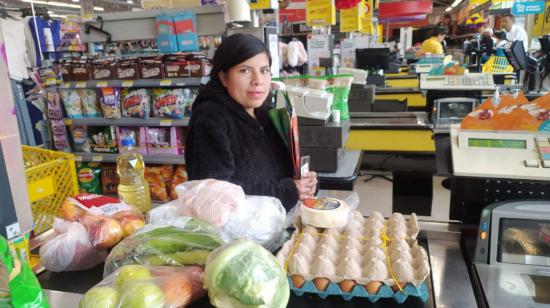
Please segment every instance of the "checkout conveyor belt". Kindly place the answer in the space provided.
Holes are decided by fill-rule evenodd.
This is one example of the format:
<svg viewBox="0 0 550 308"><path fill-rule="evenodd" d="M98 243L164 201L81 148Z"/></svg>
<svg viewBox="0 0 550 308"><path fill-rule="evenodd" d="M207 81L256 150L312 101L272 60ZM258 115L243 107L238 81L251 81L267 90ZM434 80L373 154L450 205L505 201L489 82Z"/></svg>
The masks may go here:
<svg viewBox="0 0 550 308"><path fill-rule="evenodd" d="M402 129L431 129L432 125L428 119L427 113L423 112L358 112L354 113L351 113L350 125L352 129L359 129L380 128L393 129L397 128Z"/></svg>
<svg viewBox="0 0 550 308"><path fill-rule="evenodd" d="M356 298L346 301L338 296L330 296L325 299L321 299L315 295L296 296L292 293L287 307L299 308L323 308L336 307L340 308L373 307L476 307L476 302L465 262L462 256L460 245L460 233L457 226L443 223L420 222L421 233L419 237L419 243L425 247L428 252L432 271L426 282L430 293L428 301L424 304L420 299L411 297L402 304L398 304L392 300L382 299L374 303L362 298ZM48 297L51 307L76 308L83 293L98 283L102 277L103 267L100 265L88 271L56 273L45 271L37 276ZM211 307L206 296L200 301L188 307Z"/></svg>

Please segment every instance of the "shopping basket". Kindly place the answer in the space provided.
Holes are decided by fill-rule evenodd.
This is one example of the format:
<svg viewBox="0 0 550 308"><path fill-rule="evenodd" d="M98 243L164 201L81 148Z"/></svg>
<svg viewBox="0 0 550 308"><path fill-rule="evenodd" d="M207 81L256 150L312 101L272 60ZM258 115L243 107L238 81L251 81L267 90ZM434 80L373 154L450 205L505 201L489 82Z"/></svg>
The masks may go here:
<svg viewBox="0 0 550 308"><path fill-rule="evenodd" d="M61 206L67 196L74 196L78 194L78 185L75 166L74 155L67 153L52 151L34 147L22 146L22 150L23 154L28 191L34 223L34 231L36 235L51 229L54 219L58 214Z"/></svg>
<svg viewBox="0 0 550 308"><path fill-rule="evenodd" d="M493 55L489 57L489 59L483 64L482 71L484 73L506 73L513 72L513 68L509 63L506 57L500 56L495 56Z"/></svg>

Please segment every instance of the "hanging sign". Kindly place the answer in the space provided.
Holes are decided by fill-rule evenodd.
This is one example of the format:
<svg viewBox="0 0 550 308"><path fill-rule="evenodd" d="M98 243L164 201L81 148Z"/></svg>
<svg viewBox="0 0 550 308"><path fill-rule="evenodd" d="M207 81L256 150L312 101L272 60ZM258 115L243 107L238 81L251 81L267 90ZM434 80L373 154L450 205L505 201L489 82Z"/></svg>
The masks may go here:
<svg viewBox="0 0 550 308"><path fill-rule="evenodd" d="M544 14L538 14L534 16L534 19L532 33L533 36L539 36L543 35L544 18Z"/></svg>
<svg viewBox="0 0 550 308"><path fill-rule="evenodd" d="M518 2L514 3L512 8L512 12L514 15L518 15L539 14L543 12L544 12L545 2L543 1L533 1L531 2Z"/></svg>
<svg viewBox="0 0 550 308"><path fill-rule="evenodd" d="M364 0L363 3L364 14L362 16L361 28L361 32L369 35L373 34L373 0Z"/></svg>
<svg viewBox="0 0 550 308"><path fill-rule="evenodd" d="M340 32L351 32L360 31L362 27L361 28L362 20L362 12L364 12L364 3L360 2L357 6L349 9L340 9Z"/></svg>
<svg viewBox="0 0 550 308"><path fill-rule="evenodd" d="M336 9L334 0L307 0L306 5L306 22L308 26L315 25L334 25L336 22Z"/></svg>
<svg viewBox="0 0 550 308"><path fill-rule="evenodd" d="M543 21L542 34L549 33L550 33L550 1L547 1L545 5L545 12L543 17Z"/></svg>
<svg viewBox="0 0 550 308"><path fill-rule="evenodd" d="M273 9L277 9L279 8L277 0L258 0L254 1L250 1L250 9L253 10Z"/></svg>

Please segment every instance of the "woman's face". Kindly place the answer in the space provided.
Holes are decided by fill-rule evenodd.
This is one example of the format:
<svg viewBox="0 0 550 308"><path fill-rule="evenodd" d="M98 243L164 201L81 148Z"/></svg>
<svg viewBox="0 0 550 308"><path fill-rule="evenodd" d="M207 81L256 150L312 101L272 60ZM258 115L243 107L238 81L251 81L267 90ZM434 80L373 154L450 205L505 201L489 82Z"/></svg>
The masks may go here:
<svg viewBox="0 0 550 308"><path fill-rule="evenodd" d="M267 54L261 53L229 69L226 73L220 72L219 78L231 97L237 102L243 106L248 113L254 116L254 109L260 107L266 99L269 93L271 78L269 60Z"/></svg>

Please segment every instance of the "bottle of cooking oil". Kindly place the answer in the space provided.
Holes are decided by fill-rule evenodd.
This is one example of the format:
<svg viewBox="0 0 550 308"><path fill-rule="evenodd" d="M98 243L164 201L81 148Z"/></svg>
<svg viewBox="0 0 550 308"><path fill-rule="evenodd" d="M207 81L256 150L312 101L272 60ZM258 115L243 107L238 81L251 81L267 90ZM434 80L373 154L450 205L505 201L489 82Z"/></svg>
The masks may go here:
<svg viewBox="0 0 550 308"><path fill-rule="evenodd" d="M150 210L151 206L151 200L148 182L146 181L144 176L145 166L143 158L135 144L134 138L123 138L119 150L120 154L117 158L117 172L119 176L118 194L119 198L127 204L135 206L144 213Z"/></svg>

